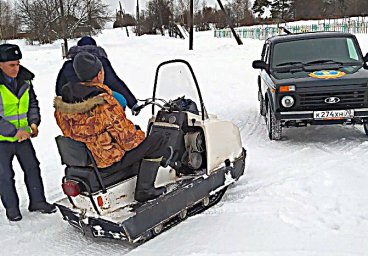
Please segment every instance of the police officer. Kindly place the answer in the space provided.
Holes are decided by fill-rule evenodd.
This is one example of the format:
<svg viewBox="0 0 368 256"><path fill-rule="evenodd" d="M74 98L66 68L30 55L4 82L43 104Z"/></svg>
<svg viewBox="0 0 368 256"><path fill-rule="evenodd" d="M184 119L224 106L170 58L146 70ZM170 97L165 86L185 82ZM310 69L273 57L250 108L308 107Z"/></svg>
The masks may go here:
<svg viewBox="0 0 368 256"><path fill-rule="evenodd" d="M23 218L19 209L19 199L15 188L14 171L12 165L12 161L16 155L24 174L24 178L30 201L28 206L29 211L35 211L43 213L51 213L56 212L56 207L46 202L42 180L40 173L39 162L37 158L32 144L30 138L38 136L38 126L40 123L40 113L37 99L31 81L34 77L33 73L21 65L19 60L23 57L18 45L8 44L2 44L0 47L0 153L0 190L1 200L6 210L6 216L11 221L18 221Z"/></svg>

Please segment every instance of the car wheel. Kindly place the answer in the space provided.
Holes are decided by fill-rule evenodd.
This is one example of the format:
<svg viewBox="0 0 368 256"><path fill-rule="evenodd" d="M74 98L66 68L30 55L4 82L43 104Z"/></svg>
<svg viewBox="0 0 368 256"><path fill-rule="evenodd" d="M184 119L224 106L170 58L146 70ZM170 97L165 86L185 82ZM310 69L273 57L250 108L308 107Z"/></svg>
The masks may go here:
<svg viewBox="0 0 368 256"><path fill-rule="evenodd" d="M270 103L268 103L268 107L266 115L266 121L269 138L272 140L280 140L282 136L282 129L280 120L277 120L273 111L272 110Z"/></svg>
<svg viewBox="0 0 368 256"><path fill-rule="evenodd" d="M259 94L260 110L260 115L265 116L266 114L266 106L265 101L261 93L262 92L258 92Z"/></svg>
<svg viewBox="0 0 368 256"><path fill-rule="evenodd" d="M368 136L368 123L363 123L364 130L366 135Z"/></svg>

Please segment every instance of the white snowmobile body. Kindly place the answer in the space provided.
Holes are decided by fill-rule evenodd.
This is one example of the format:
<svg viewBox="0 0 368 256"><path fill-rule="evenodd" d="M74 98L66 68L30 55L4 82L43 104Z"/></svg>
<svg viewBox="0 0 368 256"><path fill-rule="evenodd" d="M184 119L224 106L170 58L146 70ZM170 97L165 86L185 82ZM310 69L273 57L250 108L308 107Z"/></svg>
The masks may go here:
<svg viewBox="0 0 368 256"><path fill-rule="evenodd" d="M206 209L219 201L228 186L236 181L244 173L246 153L242 146L239 130L234 124L228 121L219 120L216 116L207 114L205 110L201 96L199 91L201 111L193 110L193 103L183 97L166 103L149 121L148 130L150 134L156 132L166 135L172 146L174 154L169 166L160 168L155 184L157 186L166 186L167 192L158 198L144 203L139 203L134 200L134 193L136 181L137 166L133 166L128 170L111 170L111 173L102 173L96 168L87 167L91 164L86 160L85 167L68 160L65 154L65 150L70 157L76 142L70 139L59 136L57 142L62 161L67 164L66 175L63 179L63 184L71 181L82 189L80 193L70 194L56 203L64 218L72 225L87 234L97 238L109 238L124 241L130 244L139 244L151 238L166 229L188 217ZM171 63L183 63L187 65L192 73L198 89L197 81L188 62L181 60L174 60L160 64L156 71L156 75L153 98L145 103L158 105L155 97L158 72L161 66ZM189 103L189 108L181 107L183 103ZM78 162L83 157L78 153Z"/></svg>

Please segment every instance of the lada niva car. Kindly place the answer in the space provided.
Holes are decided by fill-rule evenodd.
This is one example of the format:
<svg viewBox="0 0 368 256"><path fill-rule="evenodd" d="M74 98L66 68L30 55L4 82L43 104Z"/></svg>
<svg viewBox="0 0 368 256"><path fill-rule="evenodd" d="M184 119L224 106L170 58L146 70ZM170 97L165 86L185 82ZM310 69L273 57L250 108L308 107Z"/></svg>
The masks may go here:
<svg viewBox="0 0 368 256"><path fill-rule="evenodd" d="M253 68L260 69L258 80L258 99L260 103L260 114L265 117L269 138L273 140L280 140L282 136L282 128L312 125L339 124L362 124L368 136L368 72L366 64L368 53L364 58L355 36L349 33L331 32L317 32L313 33L281 35L270 38L265 41L262 52L261 59L253 61Z"/></svg>

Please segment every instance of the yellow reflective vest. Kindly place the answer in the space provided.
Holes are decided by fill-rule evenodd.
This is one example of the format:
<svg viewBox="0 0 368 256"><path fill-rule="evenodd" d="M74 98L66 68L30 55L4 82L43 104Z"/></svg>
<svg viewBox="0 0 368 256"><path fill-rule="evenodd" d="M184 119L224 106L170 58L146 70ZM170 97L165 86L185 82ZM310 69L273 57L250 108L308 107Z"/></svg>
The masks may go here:
<svg viewBox="0 0 368 256"><path fill-rule="evenodd" d="M29 108L29 89L30 87L29 82L26 82L28 86L20 98L13 94L4 84L0 84L0 116L4 119L8 121L16 127L16 129L23 129L29 132L31 132L28 122L27 115ZM8 137L0 135L0 141L8 141L13 142L17 141L17 137Z"/></svg>

